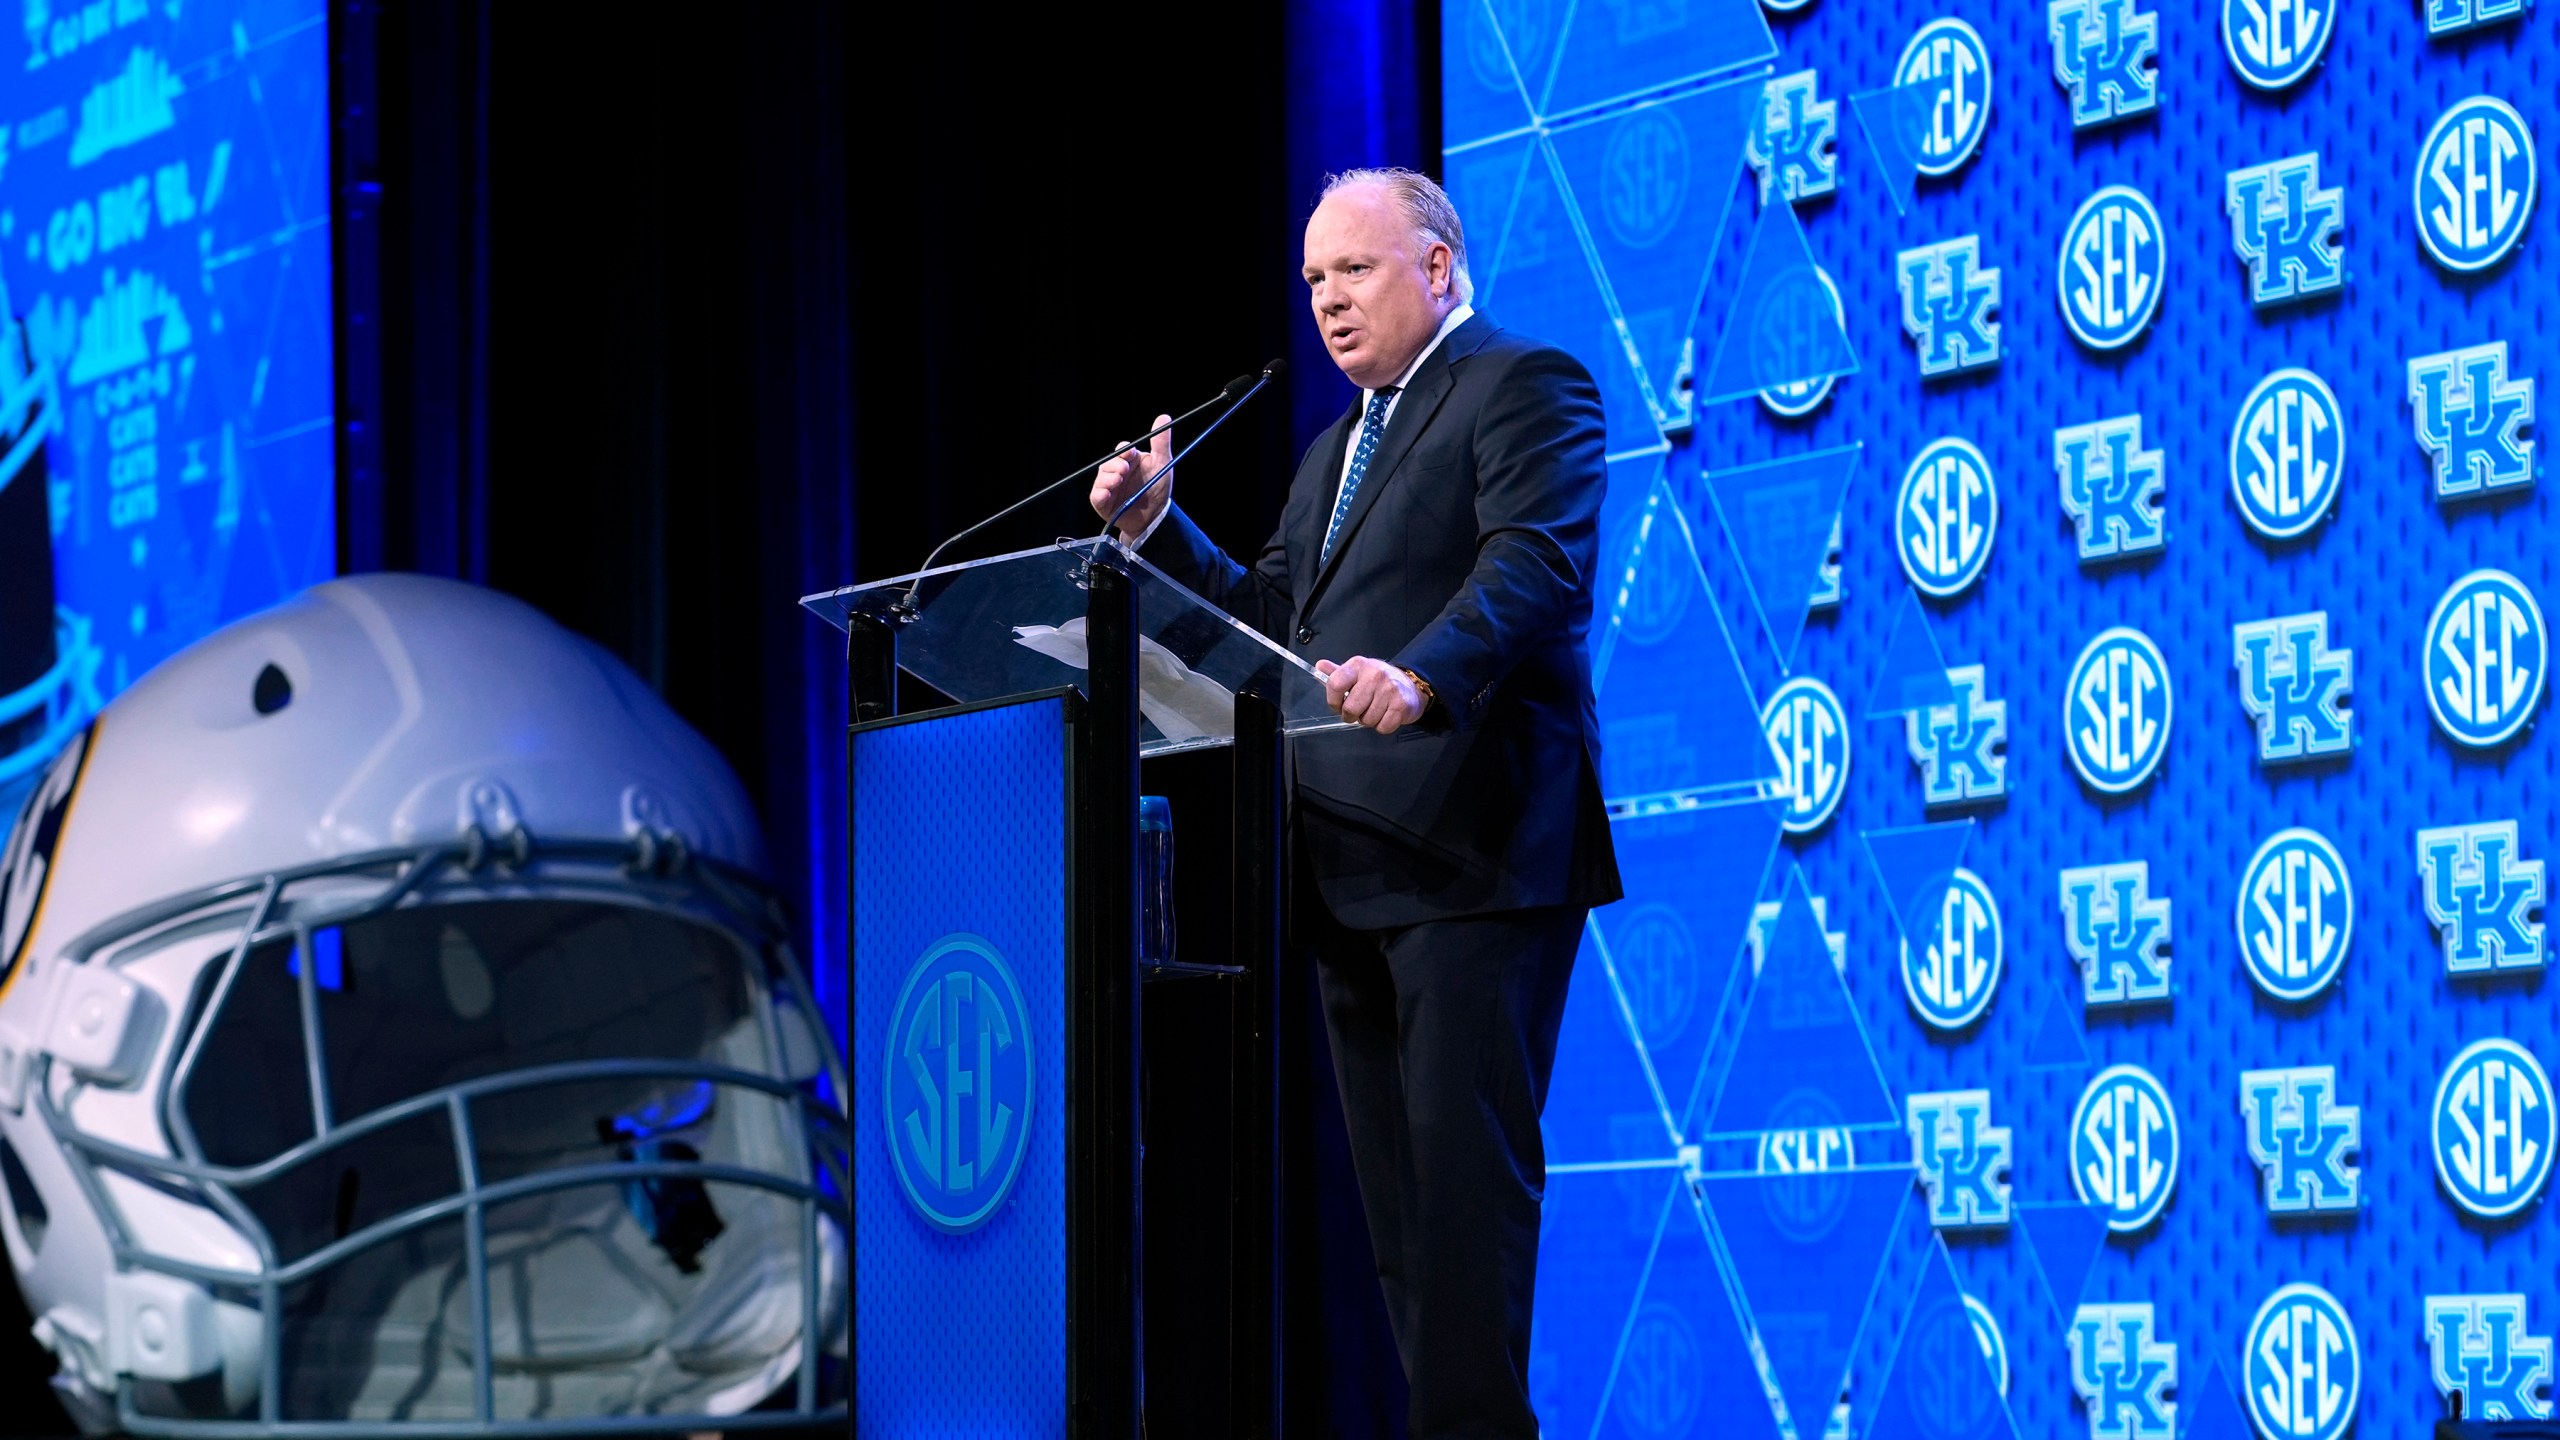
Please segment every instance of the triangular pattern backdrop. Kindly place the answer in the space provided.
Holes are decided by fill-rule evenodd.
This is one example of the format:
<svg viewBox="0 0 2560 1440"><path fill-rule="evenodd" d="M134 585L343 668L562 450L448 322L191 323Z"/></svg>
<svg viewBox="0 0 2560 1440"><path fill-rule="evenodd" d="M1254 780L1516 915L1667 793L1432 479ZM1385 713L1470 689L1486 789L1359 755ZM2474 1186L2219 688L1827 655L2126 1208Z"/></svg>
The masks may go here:
<svg viewBox="0 0 2560 1440"><path fill-rule="evenodd" d="M1580 357L1602 385L1611 462L1593 643L1608 792L1629 898L1594 914L1574 977L1546 1120L1550 1172L1530 1378L1548 1435L1967 1436L2400 1435L2433 1423L2466 1354L2485 1386L2499 1324L2530 1354L2560 1329L2560 1246L2547 1185L2560 1037L2539 921L2555 827L2553 740L2538 734L2560 569L2535 428L2560 268L2531 172L2560 158L2560 37L2546 12L2475 0L2347 0L2320 9L2116 0L1443 0L1444 173L1467 225L1481 308ZM2516 1403L2547 1415L2547 1372Z"/></svg>

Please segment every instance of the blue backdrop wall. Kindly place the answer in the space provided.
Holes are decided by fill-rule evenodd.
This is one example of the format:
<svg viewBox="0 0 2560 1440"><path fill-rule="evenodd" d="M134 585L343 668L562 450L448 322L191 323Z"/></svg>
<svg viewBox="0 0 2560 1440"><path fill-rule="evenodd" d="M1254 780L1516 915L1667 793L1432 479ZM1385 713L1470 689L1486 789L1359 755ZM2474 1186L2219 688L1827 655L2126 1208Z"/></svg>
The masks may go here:
<svg viewBox="0 0 2560 1440"><path fill-rule="evenodd" d="M2438 5L1774 4L1450 0L1443 8L1444 166L1470 232L1480 306L1579 353L1603 382L1612 424L1607 631L1595 639L1627 901L1598 913L1578 971L1547 1126L1552 1178L1532 1376L1548 1434L1855 1433L2336 1436L2412 1432L2467 1383L2471 1405L2543 1414L2554 1319L2550 1064L2560 1057L2539 926L2553 753L2538 731L2554 570L2532 421L2560 273L2531 181L2557 134L2550 18Z"/></svg>

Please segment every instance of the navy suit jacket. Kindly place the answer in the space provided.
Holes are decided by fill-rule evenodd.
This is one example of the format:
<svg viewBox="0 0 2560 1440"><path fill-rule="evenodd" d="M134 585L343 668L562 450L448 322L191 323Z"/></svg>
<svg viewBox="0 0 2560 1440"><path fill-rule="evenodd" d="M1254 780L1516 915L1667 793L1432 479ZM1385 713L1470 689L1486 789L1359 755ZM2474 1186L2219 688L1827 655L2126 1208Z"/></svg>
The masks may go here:
<svg viewBox="0 0 2560 1440"><path fill-rule="evenodd" d="M1308 661L1367 655L1415 671L1438 695L1422 722L1388 737L1361 729L1301 736L1292 744L1297 849L1324 901L1344 925L1368 930L1533 906L1606 904L1622 894L1598 779L1598 735L1586 641L1596 583L1597 519L1606 484L1602 403L1588 370L1563 350L1501 328L1480 312L1451 331L1421 365L1401 397L1327 561L1318 556L1362 408L1357 403L1303 457L1276 532L1250 568L1228 557L1175 506L1141 552L1146 559Z"/></svg>

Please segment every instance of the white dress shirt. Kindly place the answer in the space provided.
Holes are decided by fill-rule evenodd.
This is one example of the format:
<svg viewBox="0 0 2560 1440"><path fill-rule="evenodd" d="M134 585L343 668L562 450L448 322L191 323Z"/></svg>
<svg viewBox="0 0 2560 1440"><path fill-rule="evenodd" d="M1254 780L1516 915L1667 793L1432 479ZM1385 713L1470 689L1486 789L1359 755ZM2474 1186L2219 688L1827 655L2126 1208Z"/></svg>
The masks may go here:
<svg viewBox="0 0 2560 1440"><path fill-rule="evenodd" d="M1396 394L1390 398L1386 412L1378 421L1382 435L1412 378L1452 331L1475 314L1470 304L1462 302L1446 316L1433 336L1396 381ZM1342 482L1348 475L1352 457L1358 451L1357 439L1362 421L1354 421L1351 444L1346 446L1337 476L1336 494L1324 510L1328 525L1333 510L1339 503ZM1141 549L1151 539L1174 507L1169 502L1130 548ZM1364 418L1375 390L1363 390L1359 414Z"/></svg>

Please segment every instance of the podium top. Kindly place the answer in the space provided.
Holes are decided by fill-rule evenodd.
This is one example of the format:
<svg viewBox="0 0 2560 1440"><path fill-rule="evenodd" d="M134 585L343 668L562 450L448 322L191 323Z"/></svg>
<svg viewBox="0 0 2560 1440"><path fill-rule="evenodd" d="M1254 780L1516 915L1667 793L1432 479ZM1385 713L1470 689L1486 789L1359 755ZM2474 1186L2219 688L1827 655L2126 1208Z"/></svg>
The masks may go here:
<svg viewBox="0 0 2560 1440"><path fill-rule="evenodd" d="M1141 754L1152 755L1232 743L1234 695L1254 693L1276 703L1288 735L1348 727L1327 706L1321 681L1306 663L1172 579L1115 541L1097 538L1055 544L806 596L801 605L844 631L858 614L873 617L894 628L899 666L958 703L970 703L1085 681L1085 572L1102 555L1136 581L1140 639Z"/></svg>

